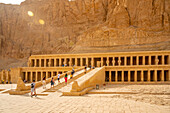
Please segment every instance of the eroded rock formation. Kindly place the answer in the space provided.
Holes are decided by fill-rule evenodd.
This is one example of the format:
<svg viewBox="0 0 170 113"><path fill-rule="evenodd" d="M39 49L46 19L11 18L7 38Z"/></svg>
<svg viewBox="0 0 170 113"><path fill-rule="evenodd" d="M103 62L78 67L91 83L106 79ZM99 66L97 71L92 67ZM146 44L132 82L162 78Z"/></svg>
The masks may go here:
<svg viewBox="0 0 170 113"><path fill-rule="evenodd" d="M170 49L170 46L163 47L160 45L155 45L162 43L169 45L168 41L170 41L170 0L102 0L74 0L70 1L66 0L27 0L19 5L10 5L0 4L0 56L7 57L23 58L32 54L45 54L56 53L79 52L86 52L82 49L88 48L88 51L95 50L107 51L108 50L118 50L122 48L115 48L118 46L125 47L130 50L133 46L139 48L135 50L147 50L148 47L157 47L156 49L162 50L163 49ZM33 12L34 16L28 16L28 11ZM46 24L40 24L39 20L43 20ZM145 45L139 47L137 45Z"/></svg>

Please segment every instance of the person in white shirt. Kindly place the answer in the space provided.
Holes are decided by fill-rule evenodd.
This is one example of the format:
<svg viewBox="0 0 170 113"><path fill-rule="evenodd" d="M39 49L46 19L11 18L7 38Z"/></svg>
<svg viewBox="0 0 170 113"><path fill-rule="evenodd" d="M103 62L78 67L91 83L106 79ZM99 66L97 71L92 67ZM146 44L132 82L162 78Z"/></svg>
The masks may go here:
<svg viewBox="0 0 170 113"><path fill-rule="evenodd" d="M60 73L59 71L58 78L58 83L60 83Z"/></svg>

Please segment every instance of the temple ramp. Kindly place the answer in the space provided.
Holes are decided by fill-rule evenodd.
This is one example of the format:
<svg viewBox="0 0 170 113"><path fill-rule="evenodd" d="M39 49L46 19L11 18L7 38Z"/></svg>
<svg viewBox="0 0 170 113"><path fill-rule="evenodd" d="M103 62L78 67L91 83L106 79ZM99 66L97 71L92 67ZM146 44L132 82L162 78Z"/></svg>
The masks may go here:
<svg viewBox="0 0 170 113"><path fill-rule="evenodd" d="M88 73L83 76L79 78L75 81L71 83L67 86L62 88L61 91L63 92L63 96L78 96L86 94L89 90L93 89L98 83L99 85L104 83L104 77L105 67L99 67L101 68L97 68Z"/></svg>
<svg viewBox="0 0 170 113"><path fill-rule="evenodd" d="M49 93L49 94L53 92L60 91L58 92L62 91L60 90L62 87L69 86L70 82L71 84L72 82L85 74L85 72L84 68L80 70L76 72L75 72L72 79L70 79L70 74L68 74L68 83L66 86L64 76L60 78L60 82L59 84L57 80L55 80L55 83L54 88L51 88L51 84L49 82L46 86L46 90L45 90L41 87L37 88L37 93L41 94L39 93L43 94L41 93ZM87 74L90 70L91 72L90 68L87 68Z"/></svg>

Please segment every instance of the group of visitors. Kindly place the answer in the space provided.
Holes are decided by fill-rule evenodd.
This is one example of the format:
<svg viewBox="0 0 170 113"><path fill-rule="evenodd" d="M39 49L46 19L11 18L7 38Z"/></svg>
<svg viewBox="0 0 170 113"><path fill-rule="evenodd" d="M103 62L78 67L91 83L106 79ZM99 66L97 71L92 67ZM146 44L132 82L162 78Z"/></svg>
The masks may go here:
<svg viewBox="0 0 170 113"><path fill-rule="evenodd" d="M5 83L5 80L1 80L1 83L4 84L8 84L8 83L12 84L11 80L9 83L7 79Z"/></svg>
<svg viewBox="0 0 170 113"><path fill-rule="evenodd" d="M35 84L35 80L33 80L33 82L31 84L31 97L36 96L34 97L38 96L36 94ZM42 80L43 88L44 89L46 89L46 77L43 77L43 82ZM54 88L55 80L54 82L54 78L53 76L50 82L51 84L51 88ZM73 77L73 75L75 72L73 68L70 76L70 79L74 78ZM61 72L59 72L57 76L58 80L57 78L59 84L60 82L60 78ZM65 83L67 86L67 79L68 77L67 72L64 77L65 79ZM34 94L33 95L33 93L34 93Z"/></svg>

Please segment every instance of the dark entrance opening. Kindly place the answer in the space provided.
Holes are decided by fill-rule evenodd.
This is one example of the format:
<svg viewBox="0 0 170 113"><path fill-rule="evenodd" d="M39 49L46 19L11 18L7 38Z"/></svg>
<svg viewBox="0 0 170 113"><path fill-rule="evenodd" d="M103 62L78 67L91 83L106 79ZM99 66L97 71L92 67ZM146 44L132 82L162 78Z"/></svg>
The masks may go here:
<svg viewBox="0 0 170 113"><path fill-rule="evenodd" d="M148 75L148 71L145 71L143 72L144 76L144 80L146 83Z"/></svg>
<svg viewBox="0 0 170 113"><path fill-rule="evenodd" d="M145 56L145 65L149 65L149 56Z"/></svg>
<svg viewBox="0 0 170 113"><path fill-rule="evenodd" d="M115 57L115 66L118 66L118 57Z"/></svg>
<svg viewBox="0 0 170 113"><path fill-rule="evenodd" d="M161 65L162 63L162 56L158 56L159 61L158 64Z"/></svg>
<svg viewBox="0 0 170 113"><path fill-rule="evenodd" d="M159 69L157 72L157 81L161 81L162 73L161 69L160 71Z"/></svg>
<svg viewBox="0 0 170 113"><path fill-rule="evenodd" d="M41 59L41 67L44 67L44 59Z"/></svg>
<svg viewBox="0 0 170 113"><path fill-rule="evenodd" d="M109 82L109 71L105 71L105 82Z"/></svg>
<svg viewBox="0 0 170 113"><path fill-rule="evenodd" d="M118 82L122 81L122 71L118 71Z"/></svg>
<svg viewBox="0 0 170 113"><path fill-rule="evenodd" d="M139 56L139 65L142 65L143 63L143 57L141 56Z"/></svg>
<svg viewBox="0 0 170 113"><path fill-rule="evenodd" d="M170 71L166 70L164 72L164 81L169 81L169 72Z"/></svg>
<svg viewBox="0 0 170 113"><path fill-rule="evenodd" d="M137 80L138 82L141 81L141 71L137 71Z"/></svg>
<svg viewBox="0 0 170 113"><path fill-rule="evenodd" d="M127 57L127 65L130 65L130 57Z"/></svg>
<svg viewBox="0 0 170 113"><path fill-rule="evenodd" d="M152 71L154 70L150 71L150 81L154 81L154 71Z"/></svg>
<svg viewBox="0 0 170 113"><path fill-rule="evenodd" d="M121 57L121 65L125 65L124 62L124 57Z"/></svg>
<svg viewBox="0 0 170 113"><path fill-rule="evenodd" d="M151 65L155 65L155 56L151 56Z"/></svg>
<svg viewBox="0 0 170 113"><path fill-rule="evenodd" d="M111 71L111 81L114 82L115 82L115 71Z"/></svg>
<svg viewBox="0 0 170 113"><path fill-rule="evenodd" d="M128 82L128 71L124 71L124 81L127 82Z"/></svg>
<svg viewBox="0 0 170 113"><path fill-rule="evenodd" d="M135 72L134 71L130 71L130 76L131 82L134 82L134 74Z"/></svg>

